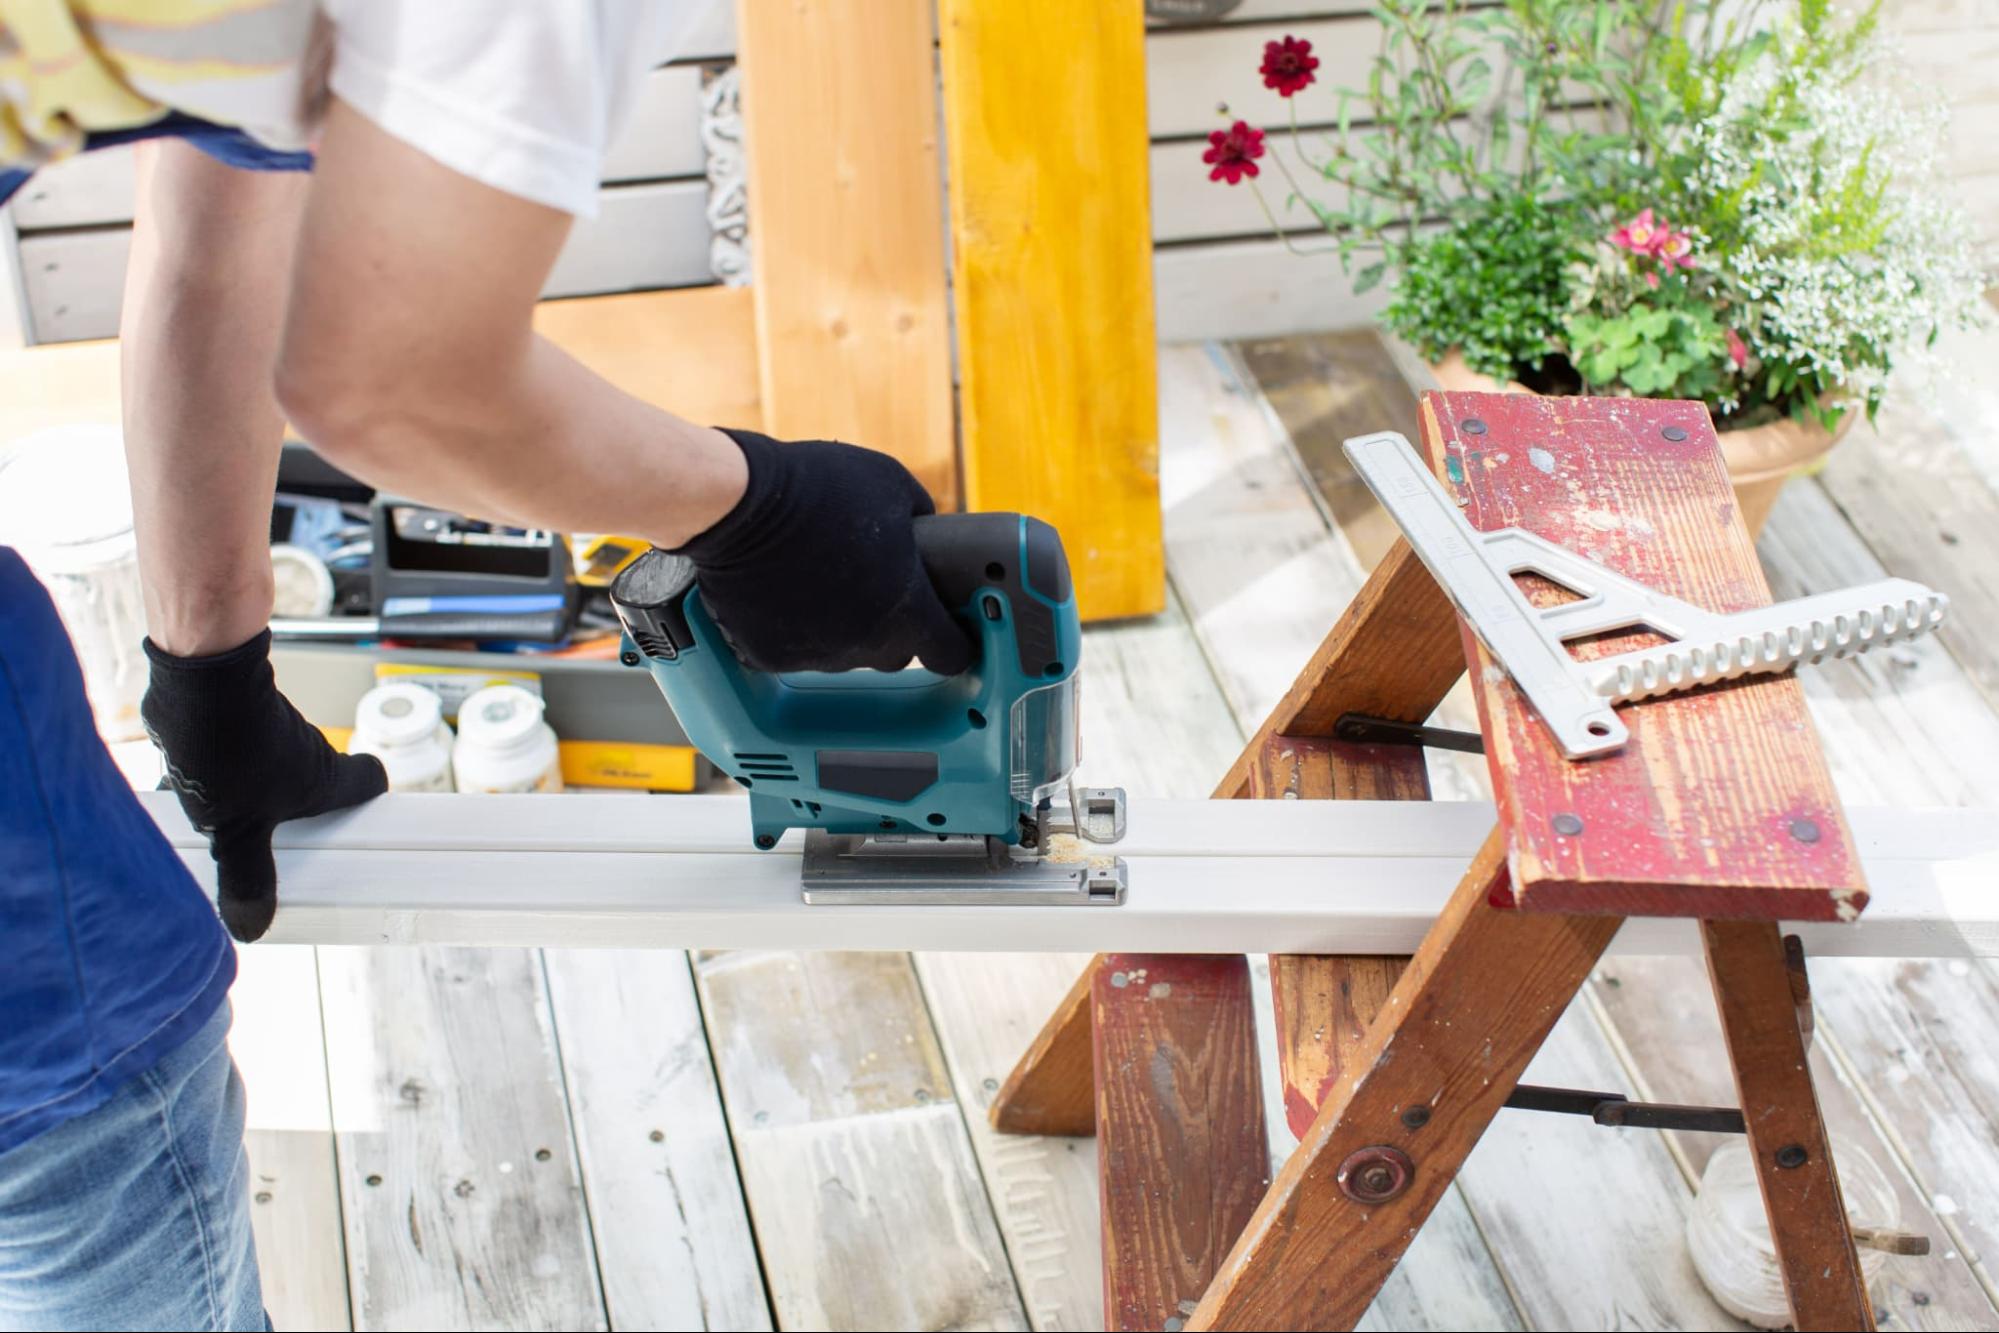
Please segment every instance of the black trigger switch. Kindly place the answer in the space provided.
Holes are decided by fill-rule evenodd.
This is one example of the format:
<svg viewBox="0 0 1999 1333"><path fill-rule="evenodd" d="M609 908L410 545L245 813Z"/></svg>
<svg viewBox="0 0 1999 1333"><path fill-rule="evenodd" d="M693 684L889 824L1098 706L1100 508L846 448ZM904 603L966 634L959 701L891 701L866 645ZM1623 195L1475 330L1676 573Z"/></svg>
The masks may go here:
<svg viewBox="0 0 1999 1333"><path fill-rule="evenodd" d="M999 599L995 596L988 594L982 598L982 611L987 620L997 622L1003 618L1003 608Z"/></svg>

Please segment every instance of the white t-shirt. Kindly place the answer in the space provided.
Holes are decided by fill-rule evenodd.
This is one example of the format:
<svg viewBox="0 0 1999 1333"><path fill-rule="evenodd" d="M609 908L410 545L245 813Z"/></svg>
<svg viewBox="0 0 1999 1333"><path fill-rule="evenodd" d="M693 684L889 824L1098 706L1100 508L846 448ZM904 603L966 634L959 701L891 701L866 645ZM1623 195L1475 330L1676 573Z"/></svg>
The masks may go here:
<svg viewBox="0 0 1999 1333"><path fill-rule="evenodd" d="M334 30L329 89L380 128L454 170L493 187L582 217L595 216L602 160L630 109L638 79L681 49L712 0L320 0Z"/></svg>
<svg viewBox="0 0 1999 1333"><path fill-rule="evenodd" d="M486 185L574 214L594 216L602 159L632 103L637 80L681 49L718 0L178 0L152 0L141 21L108 0L65 0L59 4L0 0L0 169L38 166L82 149L89 133L140 127L169 109L241 130L275 150L309 147L329 90L382 129L451 168Z"/></svg>

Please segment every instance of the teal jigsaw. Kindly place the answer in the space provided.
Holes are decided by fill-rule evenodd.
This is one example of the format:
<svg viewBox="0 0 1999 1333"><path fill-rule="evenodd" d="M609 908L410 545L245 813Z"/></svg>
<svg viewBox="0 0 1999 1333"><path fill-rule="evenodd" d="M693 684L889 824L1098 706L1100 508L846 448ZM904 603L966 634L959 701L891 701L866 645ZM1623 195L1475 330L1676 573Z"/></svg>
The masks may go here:
<svg viewBox="0 0 1999 1333"><path fill-rule="evenodd" d="M769 674L745 667L702 602L691 562L660 550L650 551L619 574L610 595L625 630L622 661L649 670L691 742L709 761L748 791L752 842L768 851L793 827L840 836L839 852L858 852L861 838L878 849L935 853L941 840L976 838L994 845L983 861L991 872L1046 844L1051 810L1067 811L1067 785L1077 762L1077 676L1082 640L1073 583L1059 536L1051 526L1016 513L935 516L916 520L918 547L932 583L978 645L976 664L948 678L923 670Z"/></svg>

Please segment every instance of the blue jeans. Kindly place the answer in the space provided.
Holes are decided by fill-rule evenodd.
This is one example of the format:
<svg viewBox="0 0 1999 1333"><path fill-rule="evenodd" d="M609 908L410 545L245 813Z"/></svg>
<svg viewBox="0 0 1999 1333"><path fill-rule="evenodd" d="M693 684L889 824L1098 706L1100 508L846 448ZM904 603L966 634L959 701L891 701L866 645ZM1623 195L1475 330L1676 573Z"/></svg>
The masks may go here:
<svg viewBox="0 0 1999 1333"><path fill-rule="evenodd" d="M0 1155L0 1330L131 1329L210 1330L267 1329L249 1213L249 1167L243 1146L245 1092L225 1044L231 1013L226 1001L187 1041L121 1087L111 1100Z"/></svg>

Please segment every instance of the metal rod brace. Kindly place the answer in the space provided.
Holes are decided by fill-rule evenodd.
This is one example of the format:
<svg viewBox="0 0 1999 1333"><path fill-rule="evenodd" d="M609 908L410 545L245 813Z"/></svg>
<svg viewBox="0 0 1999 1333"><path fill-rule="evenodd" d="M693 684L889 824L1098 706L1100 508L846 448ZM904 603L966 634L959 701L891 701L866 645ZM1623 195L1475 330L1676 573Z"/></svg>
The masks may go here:
<svg viewBox="0 0 1999 1333"><path fill-rule="evenodd" d="M1483 736L1477 732L1436 727L1356 713L1346 713L1336 721L1333 734L1336 740L1355 743L1425 747L1472 754L1484 754Z"/></svg>
<svg viewBox="0 0 1999 1333"><path fill-rule="evenodd" d="M1517 1086L1504 1105L1510 1108L1587 1116L1603 1126L1746 1134L1746 1126L1742 1112L1738 1108L1635 1102L1620 1093L1524 1085Z"/></svg>

